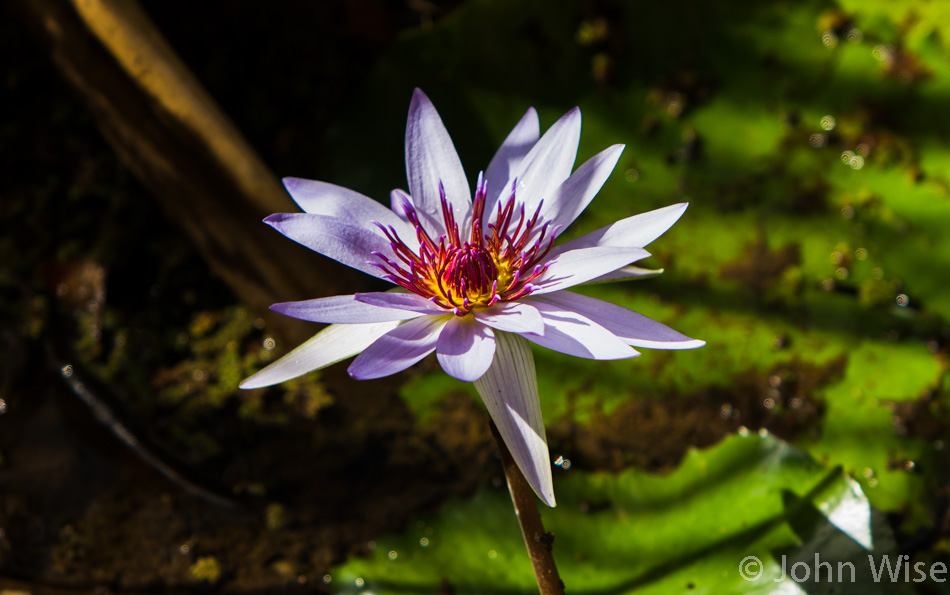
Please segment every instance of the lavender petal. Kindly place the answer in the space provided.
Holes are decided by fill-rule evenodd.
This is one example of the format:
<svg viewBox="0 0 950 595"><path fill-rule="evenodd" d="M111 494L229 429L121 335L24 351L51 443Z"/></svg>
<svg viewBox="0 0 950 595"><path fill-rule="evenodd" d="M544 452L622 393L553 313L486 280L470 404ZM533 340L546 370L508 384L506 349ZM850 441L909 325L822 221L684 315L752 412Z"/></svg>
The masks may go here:
<svg viewBox="0 0 950 595"><path fill-rule="evenodd" d="M376 277L383 278L386 273L370 263L374 260L371 254L376 251L388 258L394 258L390 242L377 234L334 217L300 213L281 213L267 216L264 221L289 238L317 252L346 265Z"/></svg>
<svg viewBox="0 0 950 595"><path fill-rule="evenodd" d="M691 349L703 346L705 341L692 339L674 330L663 324L631 310L609 302L567 291L561 291L550 294L538 296L532 300L566 310L575 312L602 326L626 344L636 347L659 349Z"/></svg>
<svg viewBox="0 0 950 595"><path fill-rule="evenodd" d="M482 376L491 365L496 348L495 335L492 329L480 323L472 317L463 317L453 316L443 328L439 337L436 348L437 358L446 373L464 382L473 382Z"/></svg>
<svg viewBox="0 0 950 595"><path fill-rule="evenodd" d="M290 317L317 322L351 324L407 320L423 316L422 312L370 304L358 299L359 295L346 295L291 302L277 303L272 305L270 309Z"/></svg>
<svg viewBox="0 0 950 595"><path fill-rule="evenodd" d="M543 336L525 332L521 336L541 346L563 353L582 358L604 360L632 358L638 356L638 352L622 341L610 331L585 316L545 300L546 295L535 298L526 298L527 302L538 309L545 323L545 331Z"/></svg>
<svg viewBox="0 0 950 595"><path fill-rule="evenodd" d="M450 316L425 316L406 322L380 337L365 349L353 362L348 369L349 375L358 380L381 378L402 371L419 361L434 350L440 333Z"/></svg>
<svg viewBox="0 0 950 595"><path fill-rule="evenodd" d="M441 308L428 299L414 293L392 292L376 292L372 293L359 293L354 296L356 300L372 307L389 308L431 315L442 315L448 313L445 309Z"/></svg>
<svg viewBox="0 0 950 595"><path fill-rule="evenodd" d="M514 177L523 159L538 141L540 132L537 111L530 107L524 115L507 136L490 162L485 172L485 178L487 186L486 193L487 198L485 211L487 224L498 200L506 188L508 181Z"/></svg>
<svg viewBox="0 0 950 595"><path fill-rule="evenodd" d="M287 191L305 213L328 216L341 219L354 226L366 228L374 233L379 233L373 222L393 227L404 240L408 239L413 250L417 247L412 227L391 210L376 201L357 192L338 186L324 182L291 177L287 177L282 180Z"/></svg>
<svg viewBox="0 0 950 595"><path fill-rule="evenodd" d="M558 227L560 231L567 228L583 211L599 191L616 165L623 150L624 145L614 145L602 151L584 163L547 198L546 197L541 208L541 220L549 222L554 227Z"/></svg>
<svg viewBox="0 0 950 595"><path fill-rule="evenodd" d="M689 203L680 203L626 218L600 229L555 247L551 251L550 256L554 257L565 252L584 248L609 246L620 247L644 247L668 230L681 216L687 207Z"/></svg>
<svg viewBox="0 0 950 595"><path fill-rule="evenodd" d="M544 334L544 322L536 308L528 304L517 302L502 302L489 308L476 310L472 313L478 321L497 330L520 334L526 332Z"/></svg>
<svg viewBox="0 0 950 595"><path fill-rule="evenodd" d="M580 109L574 108L563 116L549 128L523 159L518 169L501 190L505 198L513 180L517 180L516 194L524 205L528 213L533 213L542 199L551 195L571 173L575 159L580 136L581 120Z"/></svg>
<svg viewBox="0 0 950 595"><path fill-rule="evenodd" d="M423 220L436 228L427 230L434 235L445 233L441 207L440 182L444 188L447 202L452 206L457 221L465 223L470 215L472 201L468 182L455 148L436 109L421 90L416 89L413 94L407 124L405 144L407 174L410 193L416 209L427 215Z"/></svg>
<svg viewBox="0 0 950 595"><path fill-rule="evenodd" d="M532 294L542 294L560 290L585 282L626 266L650 255L646 250L636 247L622 247L597 246L582 248L560 253L545 263L547 269L533 283L536 287Z"/></svg>

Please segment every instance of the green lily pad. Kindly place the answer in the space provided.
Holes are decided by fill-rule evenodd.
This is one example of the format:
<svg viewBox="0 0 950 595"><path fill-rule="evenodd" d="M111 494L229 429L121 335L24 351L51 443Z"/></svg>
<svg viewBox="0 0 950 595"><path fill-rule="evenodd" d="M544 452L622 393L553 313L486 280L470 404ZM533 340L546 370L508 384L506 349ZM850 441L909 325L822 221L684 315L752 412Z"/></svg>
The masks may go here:
<svg viewBox="0 0 950 595"><path fill-rule="evenodd" d="M691 450L679 468L664 477L633 470L618 474L567 472L555 481L560 506L541 512L547 529L555 534L554 552L562 579L572 593L750 593L795 592L804 570L781 581L784 555L786 575L793 564L805 560L827 560L836 570L838 562L851 562L868 593L894 592L875 585L866 556L896 558L892 536L878 513L874 512L859 485L838 469L828 469L790 445L767 434L744 433L705 451ZM337 593L440 593L450 584L455 593L536 593L532 571L507 493L502 489L489 489L468 500L450 501L438 514L418 519L403 534L378 537L368 558L353 558L326 578Z"/></svg>

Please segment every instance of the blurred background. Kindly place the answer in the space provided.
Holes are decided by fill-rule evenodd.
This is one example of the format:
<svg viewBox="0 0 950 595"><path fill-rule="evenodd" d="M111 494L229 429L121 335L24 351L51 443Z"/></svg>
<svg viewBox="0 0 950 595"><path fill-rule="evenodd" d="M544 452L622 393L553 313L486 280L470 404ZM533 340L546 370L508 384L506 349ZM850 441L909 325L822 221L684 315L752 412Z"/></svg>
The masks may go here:
<svg viewBox="0 0 950 595"><path fill-rule="evenodd" d="M237 383L319 330L317 325L271 317L268 303L378 288L372 280L299 249L259 222L269 212L296 210L275 181L289 175L333 182L386 202L391 188L406 187L402 136L412 88L421 87L438 107L472 181L529 105L538 108L543 130L576 104L584 116L578 163L613 143L627 144L617 168L587 211L564 235L570 238L634 214L685 200L691 205L679 223L647 248L662 277L586 291L655 318L708 345L692 352L646 351L634 361L590 362L535 349L559 507L541 512L556 535L554 551L570 593L768 593L781 559L859 560L857 585L805 579L783 593L949 593L939 580L875 582L867 571L867 554L932 564L950 562L950 434L950 234L950 4L936 0L697 1L543 0L202 2L26 0L4 6L0 34L3 115L0 130L0 593L185 593L196 592L531 593L535 587L482 406L472 387L446 377L432 359L384 381L352 382L341 364L275 388L240 392ZM735 570L746 554L764 559L763 581L745 581ZM836 511L859 511L847 522Z"/></svg>

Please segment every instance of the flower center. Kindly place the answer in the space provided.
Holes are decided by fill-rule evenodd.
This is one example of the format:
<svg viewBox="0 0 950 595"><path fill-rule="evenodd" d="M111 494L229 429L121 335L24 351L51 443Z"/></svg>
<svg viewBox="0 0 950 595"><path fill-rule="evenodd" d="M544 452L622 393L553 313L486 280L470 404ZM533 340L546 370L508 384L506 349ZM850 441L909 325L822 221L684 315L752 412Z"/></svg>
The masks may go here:
<svg viewBox="0 0 950 595"><path fill-rule="evenodd" d="M471 228L464 242L452 208L448 205L442 184L440 188L442 216L446 233L433 239L423 227L418 214L411 204L402 205L408 221L414 228L420 245L418 251L411 250L393 228L377 224L390 241L396 260L391 260L381 253L373 253L382 263L374 263L386 273L385 278L410 291L427 298L437 305L462 317L477 308L487 308L499 302L519 299L531 293L534 287L531 283L548 268L540 263L552 247L554 231L549 234L549 223L538 224L540 204L532 217L527 219L524 204L516 208L514 189L508 199L498 204L493 223L488 223L488 232L482 231L486 204L486 184L480 174L473 204Z"/></svg>

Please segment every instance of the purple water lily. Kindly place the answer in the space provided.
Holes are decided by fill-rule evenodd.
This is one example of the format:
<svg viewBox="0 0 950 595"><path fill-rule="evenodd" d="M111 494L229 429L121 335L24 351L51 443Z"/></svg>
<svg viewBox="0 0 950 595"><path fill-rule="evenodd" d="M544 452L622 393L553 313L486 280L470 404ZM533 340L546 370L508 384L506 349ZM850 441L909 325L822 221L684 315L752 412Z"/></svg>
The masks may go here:
<svg viewBox="0 0 950 595"><path fill-rule="evenodd" d="M634 347L687 350L704 344L626 308L566 290L581 283L645 277L659 273L630 265L650 254L642 248L668 229L685 212L685 202L634 216L555 247L555 238L586 208L618 161L623 145L608 147L572 172L581 129L580 110L572 109L540 136L537 112L530 108L510 133L476 183L474 198L453 144L434 106L421 90L415 90L410 107L405 141L409 193L393 190L390 210L360 193L322 182L287 177L285 187L305 213L275 214L264 220L289 238L342 263L395 284L394 290L275 304L273 310L300 319L331 324L308 341L242 383L242 389L272 385L357 355L347 371L356 379L380 378L404 370L434 351L443 369L456 379L474 383L510 452L535 492L549 506L555 505L549 456L541 414L533 357L528 342L585 359L619 359L639 356Z"/></svg>

